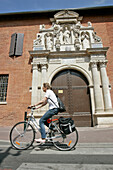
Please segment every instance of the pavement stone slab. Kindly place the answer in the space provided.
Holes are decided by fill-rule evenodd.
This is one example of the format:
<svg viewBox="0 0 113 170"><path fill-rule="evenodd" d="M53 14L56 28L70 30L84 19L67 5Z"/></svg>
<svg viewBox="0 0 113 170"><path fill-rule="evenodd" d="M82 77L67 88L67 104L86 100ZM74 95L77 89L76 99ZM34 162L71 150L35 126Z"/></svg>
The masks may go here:
<svg viewBox="0 0 113 170"><path fill-rule="evenodd" d="M24 163L18 168L16 169L19 170L32 170L30 169L35 170L113 170L113 165L105 165L101 164L97 165L93 164L56 164L42 163L44 164L38 163L33 164L35 163Z"/></svg>

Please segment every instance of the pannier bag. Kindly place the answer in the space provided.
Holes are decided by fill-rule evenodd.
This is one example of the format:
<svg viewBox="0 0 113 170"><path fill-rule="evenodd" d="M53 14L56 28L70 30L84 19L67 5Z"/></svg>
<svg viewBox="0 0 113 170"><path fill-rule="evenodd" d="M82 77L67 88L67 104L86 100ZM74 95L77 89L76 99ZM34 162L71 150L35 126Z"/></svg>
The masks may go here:
<svg viewBox="0 0 113 170"><path fill-rule="evenodd" d="M60 117L59 120L59 126L62 131L67 135L73 132L74 130L75 132L75 127L74 120L71 119L73 118L68 118Z"/></svg>

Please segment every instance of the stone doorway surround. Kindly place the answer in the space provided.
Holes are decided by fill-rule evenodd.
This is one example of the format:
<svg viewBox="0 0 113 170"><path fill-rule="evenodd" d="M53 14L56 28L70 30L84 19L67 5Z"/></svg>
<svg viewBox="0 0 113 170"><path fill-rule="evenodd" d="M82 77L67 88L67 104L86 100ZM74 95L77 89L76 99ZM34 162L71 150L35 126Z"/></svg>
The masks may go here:
<svg viewBox="0 0 113 170"><path fill-rule="evenodd" d="M103 47L103 45L100 37L97 36L92 26L91 22L88 22L88 26L86 27L81 24L82 17L79 17L79 14L75 12L65 10L67 11L61 11L54 15L54 18L50 19L52 23L52 27L46 30L45 25L40 25L40 30L37 34L36 40L34 40L33 45L33 51L29 51L30 55L30 58L32 66L32 91L31 96L32 94L31 104L37 103L44 95L41 89L44 82L49 82L51 85L52 78L60 71L66 69L73 69L77 70L83 74L87 79L89 83L91 102L91 106L93 122L93 126L100 125L109 125L113 123L113 114L111 98L110 93L110 87L108 78L106 70L107 61L106 54L109 48L107 47ZM47 106L38 111L37 117L42 116L47 109Z"/></svg>

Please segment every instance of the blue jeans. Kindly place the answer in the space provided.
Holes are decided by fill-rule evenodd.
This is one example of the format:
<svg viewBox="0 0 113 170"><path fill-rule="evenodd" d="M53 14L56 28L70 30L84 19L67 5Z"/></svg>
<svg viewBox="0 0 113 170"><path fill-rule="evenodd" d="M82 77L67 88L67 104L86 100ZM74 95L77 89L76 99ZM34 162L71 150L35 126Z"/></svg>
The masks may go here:
<svg viewBox="0 0 113 170"><path fill-rule="evenodd" d="M46 138L45 125L44 125L47 120L48 119L57 114L58 114L58 108L53 108L55 109L51 109L46 112L41 118L39 121L40 128L41 136L42 138Z"/></svg>

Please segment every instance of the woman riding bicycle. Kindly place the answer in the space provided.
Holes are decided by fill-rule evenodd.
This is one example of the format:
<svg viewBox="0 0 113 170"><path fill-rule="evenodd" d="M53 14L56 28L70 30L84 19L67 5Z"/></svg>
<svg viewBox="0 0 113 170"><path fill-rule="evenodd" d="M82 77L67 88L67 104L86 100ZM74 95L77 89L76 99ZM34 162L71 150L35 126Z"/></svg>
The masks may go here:
<svg viewBox="0 0 113 170"><path fill-rule="evenodd" d="M59 111L58 107L59 107L58 105L57 98L54 92L52 91L50 86L49 83L43 83L43 88L42 88L45 93L45 95L43 99L36 104L34 105L29 106L31 107L31 108L35 106L39 106L36 108L38 109L44 106L48 103L49 105L49 110L43 115L39 121L41 136L41 138L39 139L35 139L36 142L45 143L46 139L45 124L47 120L48 119L55 115L57 115Z"/></svg>

